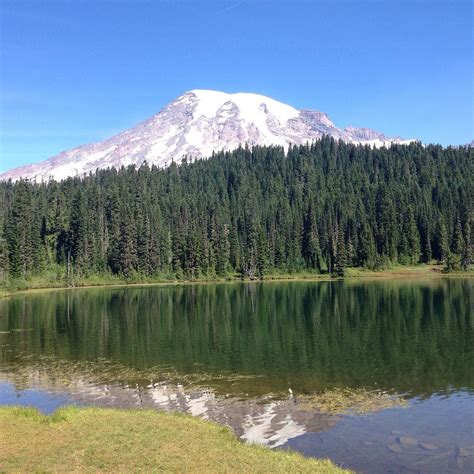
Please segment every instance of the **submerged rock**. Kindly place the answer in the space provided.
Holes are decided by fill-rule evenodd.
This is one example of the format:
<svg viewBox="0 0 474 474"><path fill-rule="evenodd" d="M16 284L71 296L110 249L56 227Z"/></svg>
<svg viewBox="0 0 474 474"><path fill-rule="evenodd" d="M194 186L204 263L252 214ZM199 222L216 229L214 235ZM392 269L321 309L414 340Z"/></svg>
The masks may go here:
<svg viewBox="0 0 474 474"><path fill-rule="evenodd" d="M391 451L397 453L401 453L402 451L402 449L400 445L396 443L390 443L392 444L387 444L387 448Z"/></svg>
<svg viewBox="0 0 474 474"><path fill-rule="evenodd" d="M399 443L404 446L407 447L416 447L418 444L418 440L417 440L414 438L407 436L400 436L398 439Z"/></svg>
<svg viewBox="0 0 474 474"><path fill-rule="evenodd" d="M432 444L428 443L419 443L419 447L420 447L426 450L434 450L438 449L438 447Z"/></svg>

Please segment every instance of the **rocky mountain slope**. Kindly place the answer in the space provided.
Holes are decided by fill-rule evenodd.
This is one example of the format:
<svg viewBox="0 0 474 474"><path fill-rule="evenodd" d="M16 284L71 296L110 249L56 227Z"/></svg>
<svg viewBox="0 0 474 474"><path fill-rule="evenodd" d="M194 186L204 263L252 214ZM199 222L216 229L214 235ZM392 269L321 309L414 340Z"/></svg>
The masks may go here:
<svg viewBox="0 0 474 474"><path fill-rule="evenodd" d="M280 145L287 148L289 144L301 144L317 139L326 134L348 142L377 146L388 146L392 143L408 143L412 140L404 140L398 137L388 137L372 129L348 127L340 130L322 111L299 110L265 96L248 93L229 94L210 90L192 90L174 100L153 117L128 130L101 142L81 146L61 153L45 161L12 169L0 175L0 180L26 178L38 181L52 179L61 180L69 176L82 176L97 169L126 166L132 164L141 165L144 161L162 167L169 165L173 160L179 163L185 155L190 160L208 157L214 151L235 149L240 145Z"/></svg>

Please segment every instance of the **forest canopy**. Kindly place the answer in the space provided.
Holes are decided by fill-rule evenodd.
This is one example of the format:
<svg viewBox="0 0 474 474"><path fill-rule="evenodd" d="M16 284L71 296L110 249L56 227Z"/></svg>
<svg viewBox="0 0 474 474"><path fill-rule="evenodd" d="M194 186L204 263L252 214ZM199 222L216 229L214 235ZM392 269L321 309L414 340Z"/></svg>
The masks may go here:
<svg viewBox="0 0 474 474"><path fill-rule="evenodd" d="M147 166L102 170L88 176L69 178L60 182L35 183L24 180L0 183L0 279L28 278L52 267L61 268L65 279L72 281L80 275L115 274L128 278L135 275L191 278L223 276L238 273L244 277L259 278L274 271L295 272L306 270L342 276L346 267L382 268L395 263L412 264L436 260L451 268L467 268L472 259L473 191L473 147L456 148L416 143L377 149L349 144L324 137L312 144L291 147L286 154L281 147L240 148L232 152L218 152L208 159L172 165L165 169Z"/></svg>

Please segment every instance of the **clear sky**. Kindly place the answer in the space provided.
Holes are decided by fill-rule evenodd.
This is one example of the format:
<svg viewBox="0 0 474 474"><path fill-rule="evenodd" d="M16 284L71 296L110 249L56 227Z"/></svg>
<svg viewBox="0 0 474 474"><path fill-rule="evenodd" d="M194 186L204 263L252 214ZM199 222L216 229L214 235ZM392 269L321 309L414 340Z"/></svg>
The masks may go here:
<svg viewBox="0 0 474 474"><path fill-rule="evenodd" d="M197 88L261 93L297 107L325 111L338 126L354 125L375 128L387 134L445 144L467 143L473 140L473 14L471 1L387 0L320 1L276 0L210 1L82 0L0 0L1 32L0 171L31 162L40 161L72 147L106 138L155 114L167 103L186 91Z"/></svg>

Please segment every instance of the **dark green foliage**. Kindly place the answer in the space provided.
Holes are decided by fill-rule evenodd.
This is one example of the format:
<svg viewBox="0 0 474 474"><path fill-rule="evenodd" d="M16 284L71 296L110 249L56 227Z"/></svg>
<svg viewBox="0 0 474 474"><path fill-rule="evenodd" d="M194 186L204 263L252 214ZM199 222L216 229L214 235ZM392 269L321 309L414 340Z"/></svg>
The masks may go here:
<svg viewBox="0 0 474 474"><path fill-rule="evenodd" d="M472 252L473 246L471 228L468 219L465 224L464 231L464 235L462 252L461 257L461 267L465 272L468 268L472 260Z"/></svg>
<svg viewBox="0 0 474 474"><path fill-rule="evenodd" d="M415 144L379 149L350 145L326 137L310 145L289 148L287 157L281 147L261 147L218 153L208 160L161 169L146 166L99 171L85 178L71 178L59 183L36 184L25 181L0 183L0 196L3 202L0 220L0 277L28 277L55 263L61 265L69 281L76 275L88 275L105 272L130 277L135 275L154 276L163 275L190 278L221 276L236 272L250 278L260 278L274 271L292 272L310 270L343 276L346 266L376 268L396 263L430 262L432 258L445 263L448 269L468 268L472 258L472 149L467 147L453 148Z"/></svg>
<svg viewBox="0 0 474 474"><path fill-rule="evenodd" d="M322 270L321 263L322 258L320 245L319 232L317 226L317 220L313 209L310 207L305 217L303 227L303 232L302 253L307 267L318 270L319 273Z"/></svg>
<svg viewBox="0 0 474 474"><path fill-rule="evenodd" d="M335 276L343 278L347 264L345 241L344 235L340 226L335 234L334 250L335 248L334 259L334 268L333 272Z"/></svg>
<svg viewBox="0 0 474 474"><path fill-rule="evenodd" d="M448 236L444 218L442 215L438 221L435 242L435 256L439 262L446 262L448 258L449 251L449 247Z"/></svg>
<svg viewBox="0 0 474 474"><path fill-rule="evenodd" d="M15 277L25 277L34 271L39 261L41 253L40 244L40 230L37 226L37 215L34 211L32 197L32 187L26 181L20 181L12 190L10 201L11 205L7 210L7 215L4 232L6 237L6 242L8 250L8 266L11 275Z"/></svg>

